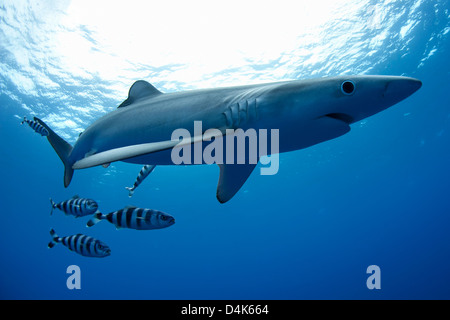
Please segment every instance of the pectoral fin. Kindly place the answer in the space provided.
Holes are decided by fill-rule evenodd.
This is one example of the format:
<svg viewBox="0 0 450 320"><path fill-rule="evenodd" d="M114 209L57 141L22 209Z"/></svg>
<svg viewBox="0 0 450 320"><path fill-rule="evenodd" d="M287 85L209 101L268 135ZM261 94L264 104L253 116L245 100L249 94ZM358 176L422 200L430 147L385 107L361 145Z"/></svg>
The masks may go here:
<svg viewBox="0 0 450 320"><path fill-rule="evenodd" d="M252 172L256 165L257 164L220 164L220 173L216 196L220 203L224 203L231 199L240 189Z"/></svg>
<svg viewBox="0 0 450 320"><path fill-rule="evenodd" d="M73 164L72 169L82 169L100 165L108 164L112 162L119 161L143 155L165 150L170 149L176 146L181 146L202 141L204 139L211 139L211 137L220 136L217 134L213 134L209 135L203 135L192 137L191 139L175 140L170 140L155 142L133 145L112 149L87 156L82 159L77 161Z"/></svg>
<svg viewBox="0 0 450 320"><path fill-rule="evenodd" d="M118 161L134 157L141 155L164 150L169 149L181 142L177 140L169 140L165 141L158 142L141 144L112 149L102 152L91 155L84 158L75 162L72 168L75 169L80 169L87 168L99 165L103 165L108 164L115 161Z"/></svg>

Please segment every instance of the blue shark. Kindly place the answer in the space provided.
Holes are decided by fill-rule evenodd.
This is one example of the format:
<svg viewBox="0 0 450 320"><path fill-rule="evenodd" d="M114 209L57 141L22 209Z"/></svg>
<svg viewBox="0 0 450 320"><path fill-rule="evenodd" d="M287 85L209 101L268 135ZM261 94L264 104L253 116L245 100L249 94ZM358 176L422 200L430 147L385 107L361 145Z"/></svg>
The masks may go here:
<svg viewBox="0 0 450 320"><path fill-rule="evenodd" d="M378 76L356 75L303 80L285 81L252 85L193 90L180 92L163 93L147 82L142 80L136 81L131 87L127 98L113 111L105 115L86 128L73 146L65 141L40 119L35 118L50 134L46 137L64 164L64 187L70 184L74 171L100 165L106 166L115 161L139 164L166 165L173 165L171 154L172 149L180 144L180 140L171 138L175 129L184 128L192 134L192 139L185 143L192 144L205 141L204 137L195 134L193 127L194 121L201 121L203 133L215 128L224 136L227 129L279 129L279 153L303 149L341 136L349 132L352 124L386 109L403 100L418 90L422 84L418 79L400 76ZM256 164L219 164L220 172L216 196L221 203L227 202L237 193L252 172Z"/></svg>

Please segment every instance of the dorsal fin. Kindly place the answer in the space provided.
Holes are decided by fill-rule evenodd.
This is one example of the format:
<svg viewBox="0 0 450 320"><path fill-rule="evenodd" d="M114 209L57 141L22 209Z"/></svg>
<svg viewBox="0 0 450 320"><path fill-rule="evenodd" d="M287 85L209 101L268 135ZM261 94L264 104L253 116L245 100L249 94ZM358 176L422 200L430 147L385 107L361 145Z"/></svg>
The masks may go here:
<svg viewBox="0 0 450 320"><path fill-rule="evenodd" d="M145 98L162 94L159 90L149 83L143 80L138 80L130 87L128 98L119 105L118 108L125 107L143 98Z"/></svg>

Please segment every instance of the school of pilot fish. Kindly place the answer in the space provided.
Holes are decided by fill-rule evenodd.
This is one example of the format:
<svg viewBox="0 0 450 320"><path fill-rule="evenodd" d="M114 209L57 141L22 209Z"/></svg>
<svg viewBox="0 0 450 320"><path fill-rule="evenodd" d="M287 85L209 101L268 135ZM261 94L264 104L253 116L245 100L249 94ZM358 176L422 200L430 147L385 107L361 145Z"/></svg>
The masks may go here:
<svg viewBox="0 0 450 320"><path fill-rule="evenodd" d="M112 224L115 225L116 229L125 228L137 230L147 230L167 228L175 223L175 218L167 213L157 210L130 206L105 214L100 212L98 202L92 199L82 198L75 194L73 197L57 203L50 197L51 208L50 215L52 215L55 208L61 211L65 214L78 218L88 216L92 216L90 220L87 222L86 227L91 227L102 220L106 220ZM88 235L80 234L65 236L61 237L57 235L53 228L50 231L51 240L48 244L48 248L53 248L56 244L60 243L66 247L71 251L83 256L100 258L110 256L111 250L108 245L103 242ZM156 165L144 165L138 174L132 187L125 187L129 192L130 199L137 188L143 181L154 169ZM27 123L34 131L42 136L48 136L48 131L36 121L27 119L25 116L21 124Z"/></svg>

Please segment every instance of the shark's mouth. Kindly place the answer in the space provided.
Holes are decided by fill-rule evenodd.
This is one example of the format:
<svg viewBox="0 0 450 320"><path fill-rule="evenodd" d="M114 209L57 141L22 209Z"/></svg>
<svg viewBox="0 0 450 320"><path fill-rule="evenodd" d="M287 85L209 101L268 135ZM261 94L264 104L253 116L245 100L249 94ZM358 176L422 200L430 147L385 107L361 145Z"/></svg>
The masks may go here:
<svg viewBox="0 0 450 320"><path fill-rule="evenodd" d="M331 113L324 116L344 122L349 125L354 122L353 117L350 116L350 115L342 113Z"/></svg>

